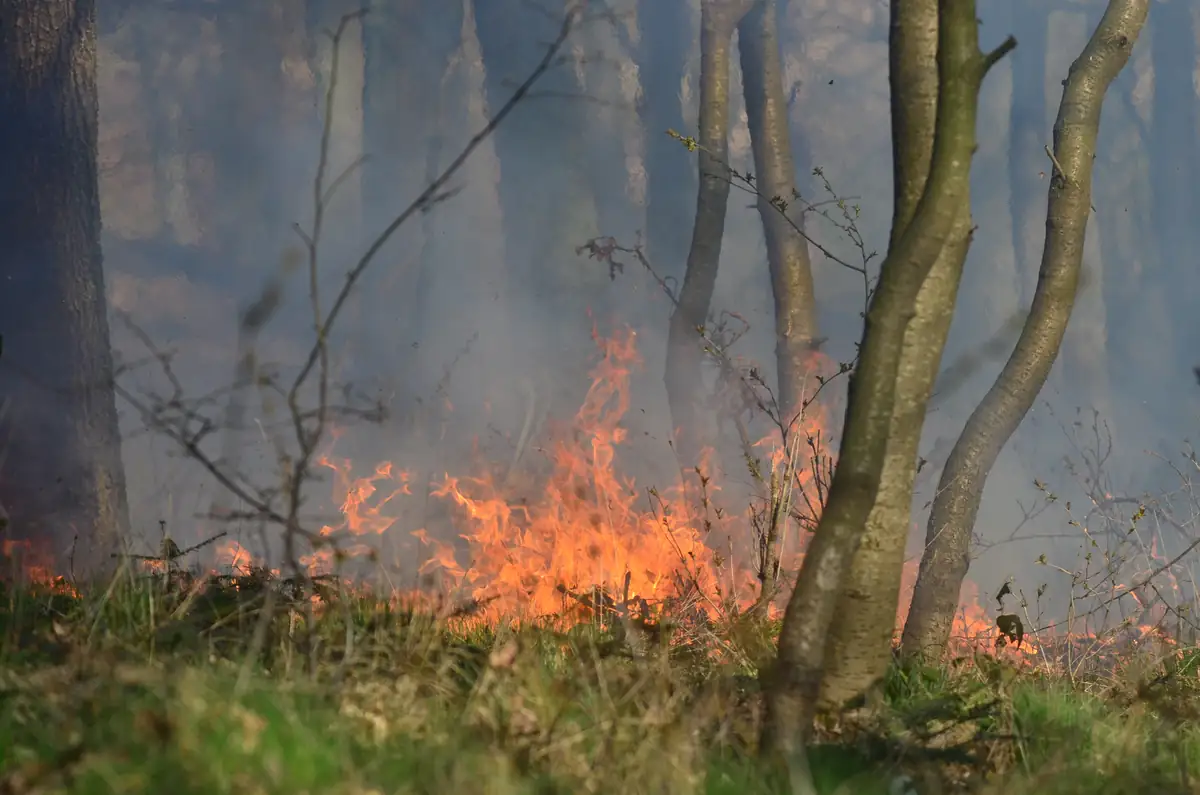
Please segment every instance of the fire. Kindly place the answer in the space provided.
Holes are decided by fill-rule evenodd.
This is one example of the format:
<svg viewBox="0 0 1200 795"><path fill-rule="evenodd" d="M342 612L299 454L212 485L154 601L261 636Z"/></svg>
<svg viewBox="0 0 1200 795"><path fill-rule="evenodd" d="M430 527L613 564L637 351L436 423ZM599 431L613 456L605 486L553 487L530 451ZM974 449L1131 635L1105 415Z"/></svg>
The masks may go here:
<svg viewBox="0 0 1200 795"><path fill-rule="evenodd" d="M780 539L779 559L786 570L799 570L811 533L821 516L827 483L822 480L832 471L831 438L827 430L830 426L827 406L817 401L819 386L825 384L835 370L831 361L821 353L813 351L806 366L815 388L802 390L808 403L782 411L777 425L752 446L757 450L766 451L770 469L768 480L769 500L781 502L787 513L802 516L802 524L786 523L796 531ZM772 605L772 612L776 612L779 605Z"/></svg>
<svg viewBox="0 0 1200 795"><path fill-rule="evenodd" d="M592 383L572 424L557 435L549 450L552 473L530 502L516 501L496 476L486 473L471 477L444 475L432 495L455 506L463 550L435 538L423 528L412 532L426 552L422 573L439 575L444 588L483 605L477 614L492 622L503 618L559 616L591 603L599 594L616 601L644 600L651 605L687 602L712 617L728 606L744 610L758 598L752 566L734 564L732 555L716 554L716 526L747 543L751 517L728 514L718 520L702 513L698 482L678 482L671 489L642 491L633 480L620 474L616 458L628 434L620 422L630 406L629 390L632 373L641 363L633 330L624 330L607 339L593 332L600 356L590 375ZM768 459L772 494L785 491L789 504L816 525L824 494L821 476L830 469L827 408L813 401L800 411L786 441L778 427L754 444ZM335 499L341 502L343 523L322 528L322 536L383 536L395 522L384 509L410 492L410 475L389 461L378 465L371 476L353 478L351 461L327 456L320 463L335 472ZM956 649L993 647L997 632L994 619L980 606L975 585L967 582L954 628ZM791 535L782 538L781 560L786 571L797 570L810 532L790 522ZM314 573L329 572L336 556L329 548L303 559ZM916 574L916 561L905 564L904 593L910 593ZM349 557L366 554L370 545L358 544L339 553ZM828 363L814 353L813 375L828 371ZM898 608L897 627L902 627L908 608L907 597ZM1014 654L1029 656L1035 647L1024 641ZM708 481L705 486L709 500L720 487Z"/></svg>
<svg viewBox="0 0 1200 795"><path fill-rule="evenodd" d="M425 560L420 569L429 581L440 581L440 589L398 594L405 603L429 606L441 599L474 605L474 617L490 622L513 619L594 615L600 605L636 605L638 610L692 611L712 617L751 606L758 596L754 566L749 564L756 515L714 512L713 504L721 489L710 477L682 479L665 489L645 489L620 472L619 455L629 439L621 421L630 407L630 377L641 364L635 331L625 329L607 338L593 332L599 354L586 395L571 424L557 428L548 447L549 473L527 500L517 499L505 479L484 468L474 476L443 474L430 495L450 507L460 543L448 544L423 528L411 532ZM410 472L386 460L365 477L353 476L353 462L329 452L316 462L334 473L333 495L342 519L319 530L323 544L301 560L312 575L339 572L340 563L349 558L378 559L378 540L397 542L396 521L413 495ZM811 529L819 517L831 467L828 408L814 400L806 405L786 437L777 428L754 444L767 458L771 499L781 498L807 522L784 521L790 533L781 539L780 559L785 572L798 570ZM1000 643L996 618L981 606L977 587L968 580L963 586L952 636L952 652L963 656L980 650L1032 665L1045 651L1030 627L1018 643ZM218 546L218 563L236 570L247 571L254 558L239 543L230 541ZM902 598L896 616L897 635L906 618L918 564L913 560L904 565ZM813 374L828 374L827 362L814 353Z"/></svg>
<svg viewBox="0 0 1200 795"><path fill-rule="evenodd" d="M759 586L750 554L761 529L762 505L740 514L713 509L721 490L706 462L702 478L681 479L666 489L645 489L621 472L619 457L629 438L621 420L630 408L631 375L642 364L635 331L625 329L607 338L592 331L600 355L591 372L591 385L571 423L556 429L548 446L549 472L529 500L517 500L506 480L484 468L474 476L443 474L430 495L450 506L461 543L449 544L423 529L411 532L425 559L419 570L441 586L394 594L400 603L434 609L469 603L474 617L490 622L520 618L592 618L604 605L718 617L730 610L745 610L757 600ZM777 427L753 444L770 469L761 473L772 501L782 501L787 514L802 516L803 523L785 518L779 558L785 573L799 569L810 533L819 518L832 467L829 407L810 398L785 436ZM341 519L320 529L321 544L299 562L313 575L340 573L340 563L350 558L376 560L380 539L396 540L396 520L413 494L410 473L390 461L380 462L368 476L355 476L353 462L329 451L315 463L334 473L333 494ZM951 644L952 655L999 654L1026 666L1048 660L1055 639L1024 625L1020 643L1004 642L995 617L981 606L977 587L969 581L963 583ZM26 581L57 591L72 592L70 585L21 542L4 541L0 556L18 563ZM217 566L245 575L255 568L255 557L236 540L215 544ZM897 638L906 620L918 562L906 562L896 620ZM1067 639L1103 647L1110 643L1086 629L1072 632ZM1155 626L1128 624L1135 640L1162 635ZM815 387L831 364L815 353L811 365ZM142 561L145 570L166 571L165 562L151 558ZM1148 558L1161 558L1154 538ZM769 612L777 617L782 604L771 604ZM1141 616L1166 609L1158 603Z"/></svg>
<svg viewBox="0 0 1200 795"><path fill-rule="evenodd" d="M383 535L396 521L382 512L397 498L410 494L408 473L395 468L391 461L378 464L372 477L354 479L351 474L353 463L346 459L336 460L325 455L317 463L335 472L335 493L343 495L340 510L344 520L339 526L324 525L319 532L322 537L328 539L340 533L355 536ZM313 574L333 572L337 556L354 557L374 557L374 549L368 545L358 544L348 548L321 547L312 554L301 558L301 562ZM393 481L396 485L384 499L374 499L380 482Z"/></svg>
<svg viewBox="0 0 1200 795"><path fill-rule="evenodd" d="M553 473L537 498L529 504L513 504L494 476L463 478L447 475L433 495L458 505L464 526L461 536L469 548L470 566L462 567L451 549L418 530L418 537L429 546L431 556L422 570L439 572L474 599L485 602L489 617L558 615L598 593L617 600L644 600L651 604L688 598L712 616L727 597L720 587L721 562L708 543L705 517L696 515L694 496L683 484L667 492L650 492L651 506L632 479L619 476L614 462L628 432L619 424L628 407L631 370L641 364L634 331L626 330L608 339L594 335L602 357L591 373L592 384L574 421L573 432L558 434L550 450Z"/></svg>
<svg viewBox="0 0 1200 795"><path fill-rule="evenodd" d="M10 575L16 575L16 579L39 590L51 593L72 596L78 595L76 590L67 578L53 573L54 569L52 559L45 549L26 540L0 540L0 566L4 566L0 573L0 580Z"/></svg>

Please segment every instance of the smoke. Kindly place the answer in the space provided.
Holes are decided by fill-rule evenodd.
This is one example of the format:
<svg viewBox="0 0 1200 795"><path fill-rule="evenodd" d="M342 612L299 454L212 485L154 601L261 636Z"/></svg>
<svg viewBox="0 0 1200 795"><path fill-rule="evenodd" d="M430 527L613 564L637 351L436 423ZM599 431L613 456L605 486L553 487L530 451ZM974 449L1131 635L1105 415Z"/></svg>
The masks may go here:
<svg viewBox="0 0 1200 795"><path fill-rule="evenodd" d="M575 249L593 236L614 235L624 244L680 206L690 218L694 186L646 199L647 176L664 150L640 116L647 78L636 58L656 42L691 53L677 92L681 117L694 126L698 70L696 30L662 29L638 18L638 2L593 4L558 65L452 181L453 194L402 228L364 277L330 339L334 382L353 387L335 400L386 408L384 421L337 420L336 454L368 472L387 459L423 477L471 473L481 459L507 464L536 465L548 417L570 418L587 390L593 330L635 327L645 367L635 379L626 467L644 486L677 479L662 379L669 301L634 264L615 277ZM311 231L312 193L333 50L318 31L338 21L305 17L304 3L282 4L280 12L229 12L229 20L194 11L130 8L100 37L102 190L109 299L166 353L185 390L215 419L223 418L237 364L239 316L274 279L282 285L279 308L254 343L261 371L293 376L313 344L311 296L304 270L282 267L303 246L292 225ZM1177 489L1178 477L1146 455L1147 448L1175 458L1197 406L1189 356L1190 320L1170 312L1176 290L1195 290L1191 228L1144 246L1157 233L1149 202L1158 188L1146 163L1147 136L1181 156L1195 143L1148 127L1167 63L1191 75L1196 50L1148 56L1159 28L1152 28L1105 103L1085 267L1090 274L1052 380L990 477L977 529L984 542L1073 531L1061 509L1026 517L1039 497L1035 477L1080 505L1086 487L1062 463L1095 406L1114 430L1115 450L1105 464L1113 489L1132 495ZM330 201L317 290L325 308L366 245L466 143L538 61L557 24L559 4L491 3L482 18L467 0L402 13L375 4L342 43L329 168L338 175L365 156ZM1014 54L1043 61L1045 107L1027 107L1010 58L985 83L973 185L976 230L945 361L968 363L950 379L926 425L912 552L919 554L925 510L944 456L1011 349L1012 319L1026 307L1035 275L1015 255L1011 158L1034 173L1049 170L1041 149L1015 151L1009 136L1013 109L1032 116L1048 144L1061 81L1101 10L1089 7L1021 17L1000 0L981 1L984 43L1012 32L1021 42L1035 25L1048 31L1046 52ZM882 259L890 217L891 176L885 3L858 1L788 3L782 31L800 190L807 199L826 199L816 167L858 213L861 233ZM184 547L222 528L202 515L227 497L208 473L123 407L133 523L153 550L160 520ZM733 191L713 309L737 312L750 326L736 351L773 379L772 306L760 222L751 197ZM246 389L237 467L260 486L279 479L278 435L287 431L283 397L257 383ZM848 361L861 331L862 285L860 276L813 252L822 327L831 357ZM976 569L985 593L1011 574L1030 593L1047 573L1031 564L1042 551L1072 567L1077 539L992 545ZM134 333L118 322L113 332L128 388L142 395L166 389L162 368ZM736 57L731 78L731 166L750 171L749 144ZM854 261L860 254L831 222L809 217L808 231L837 256ZM310 485L314 515L336 514L332 483ZM655 268L679 280L682 253L665 248ZM406 532L434 515L399 517ZM220 457L220 434L207 441Z"/></svg>

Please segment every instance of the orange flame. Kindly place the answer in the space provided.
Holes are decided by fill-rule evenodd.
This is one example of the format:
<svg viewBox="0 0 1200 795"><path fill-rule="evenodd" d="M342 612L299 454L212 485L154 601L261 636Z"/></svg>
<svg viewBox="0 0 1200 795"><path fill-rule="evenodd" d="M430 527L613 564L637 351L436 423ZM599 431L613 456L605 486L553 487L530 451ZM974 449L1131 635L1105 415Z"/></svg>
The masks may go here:
<svg viewBox="0 0 1200 795"><path fill-rule="evenodd" d="M73 596L77 594L76 590L66 577L54 574L54 565L51 555L42 547L26 540L0 540L0 580L9 575L15 575L18 582L49 593Z"/></svg>
<svg viewBox="0 0 1200 795"><path fill-rule="evenodd" d="M502 617L560 615L602 593L615 600L644 599L650 603L689 599L711 617L730 604L745 609L757 596L754 572L717 554L708 537L717 523L746 536L745 517L726 516L723 521L700 514L696 484L678 483L668 490L652 490L652 505L639 507L640 492L632 479L618 475L617 454L627 435L620 422L630 406L629 389L633 369L641 364L634 331L624 330L607 339L593 332L601 356L591 373L591 386L567 433L558 434L550 450L553 471L536 499L528 503L514 501L494 476L460 477L447 474L432 494L456 505L466 557L422 528L412 533L428 552L421 572L440 574L443 583L486 605L481 613L492 622ZM791 504L818 520L824 495L816 473L831 442L826 407L811 401L796 417L786 442L778 428L755 443L767 452L776 484L792 483ZM343 524L322 529L322 534L381 535L393 525L382 509L397 496L409 493L408 476L386 461L369 477L354 479L350 460L326 457L321 461L338 475L334 494L342 502ZM957 650L995 646L995 622L979 605L976 587L966 582L953 633ZM809 534L798 530L784 542L782 561L786 570L798 569ZM330 564L333 553L323 549L306 560L315 568ZM814 353L813 375L829 375L829 363ZM917 564L905 566L905 592L911 592ZM382 501L374 498L383 480L397 485ZM901 627L909 609L907 597L898 608L897 627ZM1023 642L1017 655L1032 655L1032 645ZM708 483L709 498L720 487Z"/></svg>
<svg viewBox="0 0 1200 795"><path fill-rule="evenodd" d="M447 475L434 494L459 506L471 562L469 567L460 566L452 550L419 531L418 537L432 549L423 571L437 570L475 599L488 602L486 613L490 617L558 615L598 591L613 599L643 599L652 604L670 599L693 599L709 614L715 614L723 597L718 582L719 562L706 541L705 520L689 509L682 485L666 493L652 492L653 508L638 507L641 494L633 480L617 474L614 459L628 432L619 424L628 407L631 369L641 363L634 332L628 329L606 340L594 334L602 355L592 372L591 386L575 418L574 433L559 435L549 452L554 469L540 496L529 504L512 504L495 477L460 478Z"/></svg>
<svg viewBox="0 0 1200 795"><path fill-rule="evenodd" d="M556 434L548 452L552 471L531 501L516 500L506 485L489 472L473 477L445 475L432 494L453 506L461 545L446 544L422 528L411 533L427 553L421 573L438 575L444 590L464 594L482 605L475 615L491 622L520 617L560 616L596 607L598 597L608 603L645 600L651 606L674 602L694 607L713 618L725 607L745 608L755 601L757 581L750 567L734 565L731 555L718 555L714 529L728 530L749 548L748 516L708 514L697 482L680 482L665 490L640 490L633 479L619 475L618 454L628 435L621 422L630 405L630 375L641 363L634 331L626 329L606 339L593 332L601 356L590 374L592 382L572 425ZM352 461L327 455L318 462L335 473L334 493L343 520L320 530L322 538L383 538L394 526L393 503L410 494L409 473L387 461L365 477L354 477ZM817 461L831 445L827 407L811 401L786 439L777 429L756 444L768 454L776 484L791 483L791 504L814 521L820 516L824 485L816 474L830 463ZM952 630L952 652L961 655L977 651L1002 654L1030 664L1040 652L1035 637L999 648L996 621L980 604L977 587L969 581L962 586L959 611ZM375 555L370 543L346 548L321 547L302 560L313 574L331 572L341 558ZM781 560L786 571L798 569L809 533L796 529L784 542ZM903 597L897 611L897 633L905 621L918 565L905 563ZM250 554L233 541L220 548L221 562L235 568L249 564ZM828 374L827 362L815 353L811 371ZM405 594L419 604L431 604L429 594ZM710 501L718 486L706 480L703 486Z"/></svg>

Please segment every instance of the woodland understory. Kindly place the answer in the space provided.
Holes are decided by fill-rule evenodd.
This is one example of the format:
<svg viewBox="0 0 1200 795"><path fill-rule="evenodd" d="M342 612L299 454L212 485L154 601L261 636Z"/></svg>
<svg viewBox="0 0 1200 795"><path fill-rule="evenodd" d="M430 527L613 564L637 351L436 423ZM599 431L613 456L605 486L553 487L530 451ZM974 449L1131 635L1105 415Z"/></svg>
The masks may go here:
<svg viewBox="0 0 1200 795"><path fill-rule="evenodd" d="M1195 250L1200 12L1183 0L722 0L368 1L0 0L0 166L0 698L0 793L794 793L1200 793L1200 636L1195 615L1200 463L1186 438L1200 405L1187 339L1197 283L1181 252Z"/></svg>

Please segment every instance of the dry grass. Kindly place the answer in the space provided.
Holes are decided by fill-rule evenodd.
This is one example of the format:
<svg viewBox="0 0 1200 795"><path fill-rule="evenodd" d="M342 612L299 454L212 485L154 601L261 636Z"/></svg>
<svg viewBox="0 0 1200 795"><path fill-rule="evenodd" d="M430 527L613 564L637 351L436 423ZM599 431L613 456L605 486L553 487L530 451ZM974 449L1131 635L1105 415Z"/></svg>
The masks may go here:
<svg viewBox="0 0 1200 795"><path fill-rule="evenodd" d="M304 608L286 584L258 574L217 579L125 578L95 595L74 596L30 589L6 590L0 603L0 793L218 792L461 793L766 793L783 791L753 762L759 715L757 676L744 662L760 653L730 653L731 647L769 642L772 626L690 628L689 643L673 642L669 626L653 647L636 656L621 635L594 622L495 629L400 609L367 595L329 592L307 628ZM824 721L812 754L820 791L829 793L952 792L1199 792L1190 775L1200 757L1200 652L1157 657L1135 653L1102 679L1073 682L982 658L951 669L892 671L884 705Z"/></svg>

